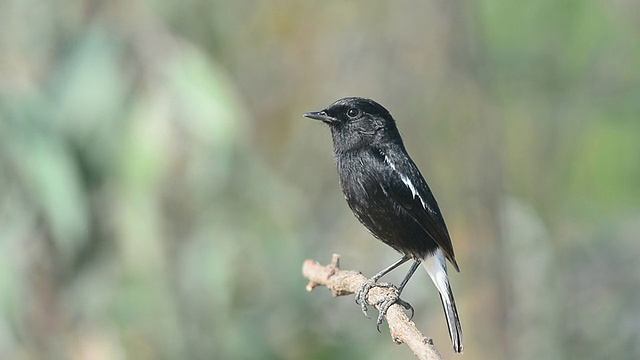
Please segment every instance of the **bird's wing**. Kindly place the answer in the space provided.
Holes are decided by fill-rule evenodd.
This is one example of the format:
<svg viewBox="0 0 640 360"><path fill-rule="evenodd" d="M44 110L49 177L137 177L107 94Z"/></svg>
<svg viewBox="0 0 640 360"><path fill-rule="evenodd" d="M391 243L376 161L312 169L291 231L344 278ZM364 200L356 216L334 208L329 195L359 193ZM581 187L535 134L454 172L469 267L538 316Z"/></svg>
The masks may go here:
<svg viewBox="0 0 640 360"><path fill-rule="evenodd" d="M447 259L451 262L455 269L459 272L452 244L447 228L436 201L423 177L416 166L408 155L402 157L402 162L383 152L379 152L376 158L385 163L380 168L386 169L384 179L380 179L380 184L383 190L403 208L443 250Z"/></svg>

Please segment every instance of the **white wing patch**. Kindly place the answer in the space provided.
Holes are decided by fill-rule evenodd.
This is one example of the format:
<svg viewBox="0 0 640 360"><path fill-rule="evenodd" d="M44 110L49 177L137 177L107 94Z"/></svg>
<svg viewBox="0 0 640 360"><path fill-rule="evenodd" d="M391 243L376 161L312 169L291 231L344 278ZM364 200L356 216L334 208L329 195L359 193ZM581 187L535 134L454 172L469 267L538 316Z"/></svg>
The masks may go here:
<svg viewBox="0 0 640 360"><path fill-rule="evenodd" d="M411 192L413 197L418 197L424 209L428 209L424 201L413 184L408 177L404 174L398 171L397 169L391 160L385 154L384 156L385 162L396 172L398 173L400 177L402 182L409 188Z"/></svg>

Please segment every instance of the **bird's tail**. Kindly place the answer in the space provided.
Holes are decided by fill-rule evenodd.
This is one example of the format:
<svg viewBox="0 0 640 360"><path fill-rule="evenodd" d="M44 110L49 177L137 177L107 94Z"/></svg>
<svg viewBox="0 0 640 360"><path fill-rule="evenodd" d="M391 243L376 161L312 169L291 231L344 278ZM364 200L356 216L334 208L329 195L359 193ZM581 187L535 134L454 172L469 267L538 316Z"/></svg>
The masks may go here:
<svg viewBox="0 0 640 360"><path fill-rule="evenodd" d="M443 306L450 336L453 346L454 352L459 353L463 352L462 338L462 330L455 302L452 291L450 287L446 270L445 257L439 248L435 253L425 258L423 264L424 268L426 269L439 292Z"/></svg>

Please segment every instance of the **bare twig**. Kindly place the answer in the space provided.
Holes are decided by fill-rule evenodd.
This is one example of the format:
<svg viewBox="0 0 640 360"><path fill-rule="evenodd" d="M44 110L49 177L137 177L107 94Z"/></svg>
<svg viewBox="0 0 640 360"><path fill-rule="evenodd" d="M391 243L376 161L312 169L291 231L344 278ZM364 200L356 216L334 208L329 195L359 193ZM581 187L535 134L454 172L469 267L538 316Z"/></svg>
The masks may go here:
<svg viewBox="0 0 640 360"><path fill-rule="evenodd" d="M318 286L325 286L336 296L342 296L352 294L358 291L367 280L360 272L349 270L340 270L339 265L340 254L333 254L332 263L326 266L320 264L313 260L306 260L303 265L302 272L309 282L306 288L309 292ZM398 344L405 343L419 359L442 360L431 339L426 337L418 330L416 326L408 317L400 305L394 304L387 311L386 318L393 341ZM385 297L392 296L393 288L387 288L373 287L368 294L367 304L373 306L380 310L378 305Z"/></svg>

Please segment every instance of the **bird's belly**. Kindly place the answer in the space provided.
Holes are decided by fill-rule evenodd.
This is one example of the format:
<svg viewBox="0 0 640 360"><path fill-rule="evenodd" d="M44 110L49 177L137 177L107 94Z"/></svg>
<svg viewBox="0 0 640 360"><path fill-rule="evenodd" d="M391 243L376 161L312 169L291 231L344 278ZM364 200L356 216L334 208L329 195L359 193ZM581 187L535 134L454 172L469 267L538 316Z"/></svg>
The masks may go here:
<svg viewBox="0 0 640 360"><path fill-rule="evenodd" d="M377 238L401 253L418 258L422 258L436 250L438 246L420 225L409 214L390 198L380 191L379 193L369 191L359 193L345 194L348 203L353 212L360 222Z"/></svg>

